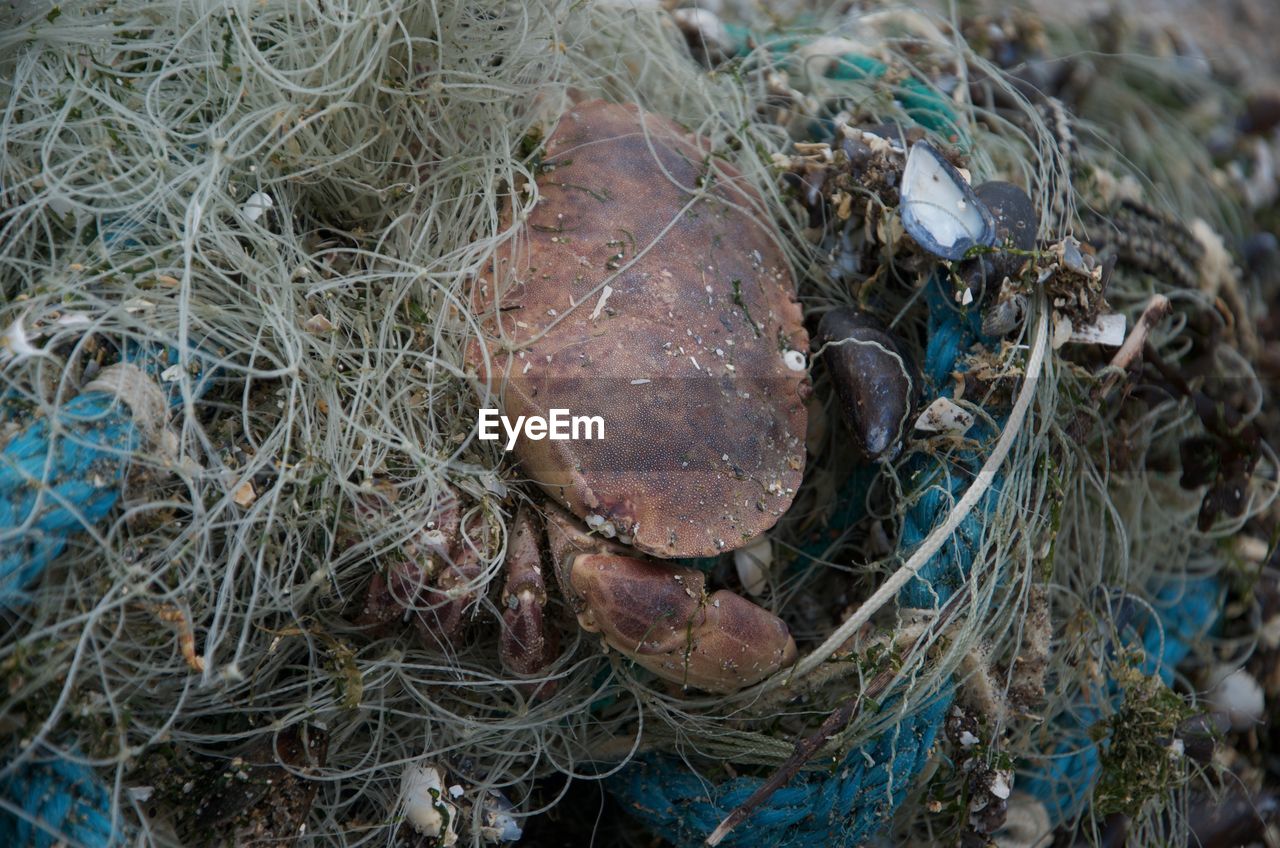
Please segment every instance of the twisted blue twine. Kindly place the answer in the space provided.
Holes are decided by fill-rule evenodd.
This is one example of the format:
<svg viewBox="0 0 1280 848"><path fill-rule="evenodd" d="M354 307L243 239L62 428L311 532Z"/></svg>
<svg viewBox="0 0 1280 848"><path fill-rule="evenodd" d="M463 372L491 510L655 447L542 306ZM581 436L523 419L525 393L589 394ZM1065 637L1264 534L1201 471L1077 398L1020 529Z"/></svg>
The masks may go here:
<svg viewBox="0 0 1280 848"><path fill-rule="evenodd" d="M89 848L109 848L120 843L121 831L114 826L111 815L112 807L110 794L90 767L70 760L56 757L45 760L26 763L0 778L0 846L47 848L67 844Z"/></svg>
<svg viewBox="0 0 1280 848"><path fill-rule="evenodd" d="M104 521L116 503L134 451L143 446L144 435L129 406L109 391L88 391L63 404L50 418L35 419L0 448L0 611L27 601L25 590L77 535ZM60 842L102 848L114 844L110 795L91 768L66 759L52 758L0 769L0 845L50 847ZM121 358L155 377L179 359L175 350L148 345L129 345ZM0 399L0 421L24 418L29 411L11 395ZM197 396L208 386L208 379L197 379L194 385ZM176 387L169 392L170 406L181 399Z"/></svg>
<svg viewBox="0 0 1280 848"><path fill-rule="evenodd" d="M799 774L728 835L721 844L727 846L777 846L784 848L857 845L870 838L897 808L928 759L935 735L950 704L950 695L935 698L922 709L902 717L898 723L865 746L849 753L829 774ZM678 757L648 756L637 759L610 781L609 788L637 818L677 846L699 846L721 821L758 789L763 779L744 776L714 785L692 771Z"/></svg>
<svg viewBox="0 0 1280 848"><path fill-rule="evenodd" d="M100 523L114 507L127 466L127 457L140 446L142 437L127 406L107 392L91 392L76 397L56 412L56 423L48 419L37 420L13 437L0 452L0 607L12 607L25 600L24 587L33 582L66 547L72 535Z"/></svg>
<svg viewBox="0 0 1280 848"><path fill-rule="evenodd" d="M30 422L0 449L0 609L15 607L27 599L24 591L65 548L74 536L103 522L120 497L120 486L134 452L142 446L143 435L127 405L111 392L88 391L70 400L50 416ZM130 346L122 358L154 376L179 360L176 351L152 346ZM25 417L29 411L10 397L0 407L0 422ZM202 391L207 381L196 381L196 391ZM170 403L178 401L179 395L171 390Z"/></svg>

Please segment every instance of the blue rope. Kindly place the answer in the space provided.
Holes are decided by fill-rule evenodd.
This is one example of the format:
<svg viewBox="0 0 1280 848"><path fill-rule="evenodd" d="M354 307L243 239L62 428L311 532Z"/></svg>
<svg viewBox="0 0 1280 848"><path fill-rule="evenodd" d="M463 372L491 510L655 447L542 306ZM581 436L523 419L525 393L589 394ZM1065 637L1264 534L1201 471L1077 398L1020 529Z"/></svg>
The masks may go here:
<svg viewBox="0 0 1280 848"><path fill-rule="evenodd" d="M143 437L128 406L111 393L91 390L72 399L57 410L53 418L42 418L31 422L0 448L0 609L11 608L27 600L24 591L67 546L75 535L102 522L115 505L132 455L142 444ZM130 347L123 358L154 376L178 360L176 351L150 346ZM1 423L30 413L10 396L0 408ZM181 399L176 390L169 393L171 405ZM201 393L209 381L198 380L195 389Z"/></svg>
<svg viewBox="0 0 1280 848"><path fill-rule="evenodd" d="M908 465L907 476L908 488L916 493L916 501L905 513L899 546L906 552L917 548L963 494L986 460L989 448L999 436L1004 418L996 416L991 424L978 419L966 434L976 447L943 457L917 451ZM973 510L961 522L954 533L901 591L898 603L909 608L929 609L938 608L965 584L980 548L986 519L994 510L1003 490L1003 473L998 474ZM953 372L964 369L957 363L962 355L980 339L981 316L978 310L958 310L949 296L946 279L936 274L925 291L930 313L924 372L927 383L926 400L953 395Z"/></svg>
<svg viewBox="0 0 1280 848"><path fill-rule="evenodd" d="M0 453L0 607L12 607L25 600L23 588L33 582L66 547L72 535L103 521L119 499L119 485L126 472L128 456L141 445L141 435L127 406L107 392L91 392L75 398L58 410L56 426L48 419L36 420L12 438Z"/></svg>
<svg viewBox="0 0 1280 848"><path fill-rule="evenodd" d="M1121 641L1126 648L1141 647L1143 657L1137 668L1145 675L1158 675L1165 685L1172 685L1176 666L1189 654L1194 643L1204 637L1215 624L1221 609L1219 601L1220 587L1215 577L1171 579L1159 586L1151 605L1154 613L1143 607L1130 624L1122 628ZM1056 743L1044 756L1032 760L1032 766L1017 784L1041 801L1055 824L1070 821L1083 811L1099 778L1101 749L1090 734L1091 727L1106 717L1101 706L1078 704L1075 708L1056 717L1054 723ZM1124 693L1113 683L1093 688L1092 703L1105 703L1113 711L1120 707Z"/></svg>
<svg viewBox="0 0 1280 848"><path fill-rule="evenodd" d="M120 843L121 832L112 823L110 795L90 767L62 758L51 758L47 760L27 763L0 778L0 815L0 845L17 847L46 848L67 844L89 848L109 848Z"/></svg>
<svg viewBox="0 0 1280 848"><path fill-rule="evenodd" d="M902 717L897 724L864 747L848 754L830 774L798 775L729 834L721 844L727 846L777 846L784 848L857 845L870 838L897 808L925 764L936 733L951 702L950 694L933 699L924 709ZM722 819L760 787L762 779L742 777L713 785L690 770L679 758L648 755L635 761L609 782L609 788L634 814L660 835L679 846L699 846Z"/></svg>
<svg viewBox="0 0 1280 848"><path fill-rule="evenodd" d="M142 446L144 436L129 407L110 391L87 391L57 409L55 417L32 421L0 448L0 611L27 601L25 590L65 548L75 535L104 521L116 504L133 452ZM60 842L102 848L114 844L110 795L91 768L65 759L52 758L0 770L0 846L52 846ZM175 350L148 345L127 347L122 358L154 377L179 360ZM0 422L23 417L30 412L11 393L0 399ZM208 374L195 381L194 391L199 396L209 384ZM175 385L167 394L171 406L182 399Z"/></svg>

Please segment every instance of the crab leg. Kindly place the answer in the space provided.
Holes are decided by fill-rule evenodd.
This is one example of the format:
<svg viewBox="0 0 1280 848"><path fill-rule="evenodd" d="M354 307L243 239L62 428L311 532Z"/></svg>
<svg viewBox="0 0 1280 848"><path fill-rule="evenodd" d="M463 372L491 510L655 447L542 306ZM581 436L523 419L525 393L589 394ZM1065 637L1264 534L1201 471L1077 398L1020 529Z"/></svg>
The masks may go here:
<svg viewBox="0 0 1280 848"><path fill-rule="evenodd" d="M462 635L475 599L473 589L482 572L479 553L461 539L462 518L458 496L450 492L429 522L402 542L385 574L374 574L356 623L377 632L385 632L392 623L410 616L425 643L444 647L456 644ZM381 520L390 503L371 502L359 505L359 516L370 521Z"/></svg>
<svg viewBox="0 0 1280 848"><path fill-rule="evenodd" d="M726 694L753 684L795 661L798 651L785 623L772 613L724 589L708 594L702 572L628 554L623 547L588 536L566 513L554 508L549 515L548 534L562 590L572 603L582 628L602 635L607 644L660 677L687 686Z"/></svg>
<svg viewBox="0 0 1280 848"><path fill-rule="evenodd" d="M423 604L418 608L415 623L424 644L436 643L445 648L458 644L468 623L475 613L476 588L483 569L480 560L481 556L474 543L464 537L470 535L459 531L450 540L444 555L434 559L437 565L434 582L426 587L422 594ZM477 541L483 543L488 539L487 530L481 523ZM470 529L460 523L463 530Z"/></svg>
<svg viewBox="0 0 1280 848"><path fill-rule="evenodd" d="M405 620L406 611L416 607L423 592L431 582L438 568L438 562L449 560L459 529L460 515L458 498L451 493L443 502L438 511L424 527L404 540L395 551L388 554L391 559L385 573L375 573L371 579L357 623L376 632L384 632L393 622ZM385 521L392 504L380 498L370 498L357 503L357 514L363 521L375 524Z"/></svg>
<svg viewBox="0 0 1280 848"><path fill-rule="evenodd" d="M558 639L556 631L548 628L544 619L544 611L547 601L546 585L542 572L539 542L534 522L523 505L518 512L505 566L506 580L502 596L504 625L499 652L505 668L517 675L533 675L542 672L558 654Z"/></svg>

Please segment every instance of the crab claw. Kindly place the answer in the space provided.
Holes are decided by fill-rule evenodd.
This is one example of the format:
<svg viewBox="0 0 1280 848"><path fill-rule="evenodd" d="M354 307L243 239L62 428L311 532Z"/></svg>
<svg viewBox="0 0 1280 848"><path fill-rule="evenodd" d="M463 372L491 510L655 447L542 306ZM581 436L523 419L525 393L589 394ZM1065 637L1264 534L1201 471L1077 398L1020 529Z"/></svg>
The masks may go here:
<svg viewBox="0 0 1280 848"><path fill-rule="evenodd" d="M535 675L546 669L558 654L558 637L556 631L546 628L543 612L547 602L546 586L541 567L540 549L534 523L526 509L522 507L516 517L515 527L506 562L506 579L502 597L504 626L500 647L501 660L508 670L520 675Z"/></svg>
<svg viewBox="0 0 1280 848"><path fill-rule="evenodd" d="M418 609L415 623L424 643L437 643L444 647L458 645L466 627L475 614L476 585L483 571L476 553L468 548L463 548L454 561L444 565L437 578L434 586L428 586L421 596L424 607Z"/></svg>
<svg viewBox="0 0 1280 848"><path fill-rule="evenodd" d="M785 623L772 613L725 589L707 594L704 575L697 570L628 555L619 546L593 539L575 528L567 516L553 510L548 530L562 589L574 605L582 628L600 633L609 645L660 677L687 686L720 693L733 692L753 684L795 661L798 651Z"/></svg>
<svg viewBox="0 0 1280 848"><path fill-rule="evenodd" d="M673 567L659 562L611 554L576 556L570 570L570 584L586 605L577 618L585 630L600 632L610 646L632 657L636 662L664 679L713 692L732 692L753 684L796 660L797 649L785 625L777 616L725 589L707 595L704 575L695 569Z"/></svg>
<svg viewBox="0 0 1280 848"><path fill-rule="evenodd" d="M460 505L457 496L450 492L423 527L406 538L387 554L388 564L384 573L374 573L355 624L380 635L389 632L390 626L407 618L406 612L418 607L420 597L435 578L440 563L451 560L461 521ZM355 514L362 522L376 527L384 523L394 507L394 500L378 495L372 495L356 501Z"/></svg>
<svg viewBox="0 0 1280 848"><path fill-rule="evenodd" d="M407 536L389 554L390 561L384 574L374 574L355 623L378 635L389 633L394 622L412 619L424 643L446 648L458 644L476 608L476 588L482 575L481 554L474 546L463 541L461 503L456 493L449 491L424 526ZM394 503L387 498L368 498L357 503L357 515L368 523L384 522ZM475 533L483 544L485 533L482 525Z"/></svg>

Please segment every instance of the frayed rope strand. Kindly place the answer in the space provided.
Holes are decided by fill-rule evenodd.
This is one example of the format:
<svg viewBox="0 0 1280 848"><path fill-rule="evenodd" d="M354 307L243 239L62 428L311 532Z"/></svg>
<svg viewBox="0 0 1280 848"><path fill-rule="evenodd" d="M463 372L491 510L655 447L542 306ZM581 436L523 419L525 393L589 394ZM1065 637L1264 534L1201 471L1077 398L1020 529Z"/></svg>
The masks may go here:
<svg viewBox="0 0 1280 848"><path fill-rule="evenodd" d="M107 848L120 844L121 833L113 822L110 794L90 767L68 759L57 757L24 764L0 779L0 845L48 848L67 844L89 848Z"/></svg>

